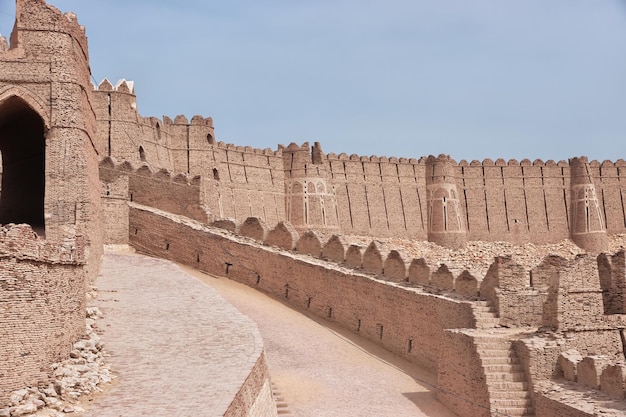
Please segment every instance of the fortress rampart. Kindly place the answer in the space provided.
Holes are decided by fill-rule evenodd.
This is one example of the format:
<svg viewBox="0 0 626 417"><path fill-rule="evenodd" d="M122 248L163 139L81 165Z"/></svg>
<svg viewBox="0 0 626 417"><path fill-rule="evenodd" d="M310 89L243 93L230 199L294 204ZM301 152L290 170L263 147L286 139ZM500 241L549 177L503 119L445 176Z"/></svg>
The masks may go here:
<svg viewBox="0 0 626 417"><path fill-rule="evenodd" d="M440 399L460 416L519 415L593 415L572 401L554 396L554 392L570 392L569 382L589 387L584 401L593 401L599 389L623 402L626 383L624 347L626 320L626 275L624 250L608 251L610 243L626 232L625 161L589 161L582 156L565 161L493 160L457 162L444 154L416 159L324 153L320 143L279 145L276 150L238 146L217 141L213 120L202 116L144 117L138 113L133 82L91 84L85 32L72 14L63 14L42 0L17 0L16 24L9 43L0 37L0 145L2 177L0 201L0 289L0 406L6 403L11 390L48 382L51 363L67 357L72 344L84 331L85 290L99 271L103 243L129 244L149 254L181 262L207 272L228 277L277 296L302 309L335 322L436 373ZM575 243L569 255L549 255L533 265L524 264L519 257L498 253L483 271L453 257L475 242L525 244ZM233 416L250 409L253 397L269 398L265 358L261 355L233 403ZM407 247L393 246L391 238L401 238L449 251L438 257L406 253ZM604 401L599 407L617 410L622 405Z"/></svg>
<svg viewBox="0 0 626 417"><path fill-rule="evenodd" d="M622 288L626 275L619 267L624 251L611 255L580 255L571 259L549 256L529 270L510 257L497 257L485 274L463 270L453 263L431 267L422 259L409 260L396 250L385 249L374 242L356 252L357 260L348 260L350 246L338 235L326 241L309 230L300 237L288 224L282 223L271 231L260 219L249 219L239 226L216 222L232 232L207 226L190 219L131 203L130 210L130 243L140 251L184 263L200 270L230 278L275 295L298 307L337 323L438 374L439 397L453 410L463 416L488 416L495 410L516 413L510 401L533 404L539 413L548 410L565 415L573 410L572 406L551 401L541 390L549 382L563 373L558 356L571 348L585 355L603 355L605 365L622 363L623 355L620 331L626 324L626 315L607 310L624 308L614 300L623 300ZM489 365L491 350L507 352L521 364L510 375L494 373L497 366ZM482 334L481 329L495 329L502 325L509 328L545 329L550 337L541 333L492 330ZM508 383L505 390L512 397L501 396L501 383ZM513 400L522 394L526 400ZM480 296L488 301L474 301ZM273 241L274 249L265 245Z"/></svg>
<svg viewBox="0 0 626 417"><path fill-rule="evenodd" d="M606 247L606 235L626 233L626 210L623 195L626 161L589 161L585 158L573 158L569 161L513 160L455 161L444 155L416 159L324 153L319 143L281 146L275 151L217 143L212 119L195 116L189 121L183 116L159 119L141 117L137 111L133 84L122 80L114 87L105 79L94 91L98 128L98 146L105 155L135 164L148 163L156 172L160 169L202 177L203 203L215 218L233 218L242 221L249 217L259 217L272 227L281 221L288 221L299 231L311 229L323 232L427 240L452 248L462 247L466 241L504 241L520 244L529 242L543 244L571 239L587 250L600 251Z"/></svg>

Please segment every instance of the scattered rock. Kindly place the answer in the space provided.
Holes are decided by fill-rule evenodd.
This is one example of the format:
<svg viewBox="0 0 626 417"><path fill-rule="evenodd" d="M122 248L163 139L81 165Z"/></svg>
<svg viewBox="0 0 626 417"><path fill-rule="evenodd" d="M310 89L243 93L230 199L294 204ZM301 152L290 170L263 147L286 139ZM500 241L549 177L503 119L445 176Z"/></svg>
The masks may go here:
<svg viewBox="0 0 626 417"><path fill-rule="evenodd" d="M109 365L105 362L102 350L104 346L99 337L95 332L95 319L103 315L97 307L88 307L86 314L86 335L80 340L76 342L67 360L50 365L53 371L54 381L46 387L36 388L26 388L13 392L10 397L11 408L0 409L0 417L12 417L29 415L37 412L36 416L45 417L54 417L63 416L59 412L66 414L85 411L74 403L81 396L102 390L99 385L111 382L112 378Z"/></svg>

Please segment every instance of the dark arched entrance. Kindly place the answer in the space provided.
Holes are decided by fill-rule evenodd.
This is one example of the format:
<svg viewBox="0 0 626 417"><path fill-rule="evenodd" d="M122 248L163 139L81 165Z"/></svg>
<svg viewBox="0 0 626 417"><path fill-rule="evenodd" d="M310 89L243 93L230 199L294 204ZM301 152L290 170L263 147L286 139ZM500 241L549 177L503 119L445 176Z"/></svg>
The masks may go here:
<svg viewBox="0 0 626 417"><path fill-rule="evenodd" d="M0 192L0 224L17 223L26 223L42 233L44 227L45 158L45 130L42 118L23 100L14 96L4 101L0 106L0 151L2 155L2 180Z"/></svg>

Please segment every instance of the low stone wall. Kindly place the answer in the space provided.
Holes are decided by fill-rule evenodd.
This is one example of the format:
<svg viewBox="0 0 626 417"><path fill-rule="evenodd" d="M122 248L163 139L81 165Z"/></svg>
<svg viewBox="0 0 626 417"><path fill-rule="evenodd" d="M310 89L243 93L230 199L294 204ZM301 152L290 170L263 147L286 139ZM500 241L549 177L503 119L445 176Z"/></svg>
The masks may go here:
<svg viewBox="0 0 626 417"><path fill-rule="evenodd" d="M436 373L440 359L445 354L444 331L451 328L471 328L475 325L470 302L449 299L376 279L325 261L265 246L260 243L214 228L210 228L192 220L135 204L130 202L130 243L141 252L183 263L209 273L227 277L283 298L294 305L336 322L368 339L373 340L389 350Z"/></svg>
<svg viewBox="0 0 626 417"><path fill-rule="evenodd" d="M68 357L73 343L85 333L85 274L83 256L73 242L57 243L39 239L28 225L9 225L0 228L0 408L8 405L10 392L29 386L47 385L52 371L50 365Z"/></svg>
<svg viewBox="0 0 626 417"><path fill-rule="evenodd" d="M268 369L265 354L261 353L254 367L241 388L226 411L223 417L271 417L277 415L276 404L273 397Z"/></svg>

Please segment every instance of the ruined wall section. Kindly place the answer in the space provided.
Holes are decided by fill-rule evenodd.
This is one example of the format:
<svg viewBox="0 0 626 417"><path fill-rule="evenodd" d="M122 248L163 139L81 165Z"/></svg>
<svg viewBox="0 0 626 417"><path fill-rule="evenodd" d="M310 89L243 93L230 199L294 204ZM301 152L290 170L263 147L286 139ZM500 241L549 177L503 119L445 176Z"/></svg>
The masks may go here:
<svg viewBox="0 0 626 417"><path fill-rule="evenodd" d="M29 386L48 385L52 371L50 364L66 358L73 343L85 333L84 243L69 240L60 244L39 238L28 225L8 225L0 228L0 310L2 314L0 330L0 408L9 405L10 392Z"/></svg>
<svg viewBox="0 0 626 417"><path fill-rule="evenodd" d="M424 160L397 158L349 156L345 154L336 155L331 153L327 155L325 163L330 174L330 179L337 201L337 215L341 231L345 234L366 235L385 237L400 237L427 240L427 198Z"/></svg>

